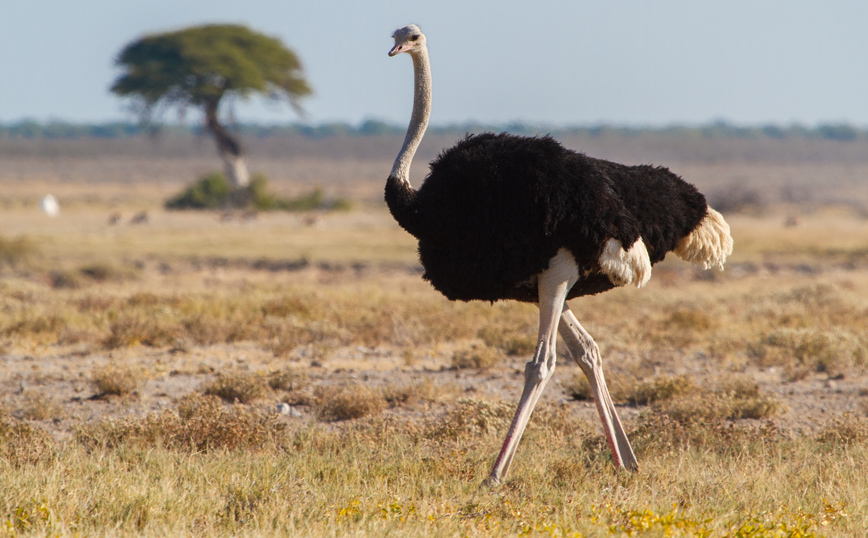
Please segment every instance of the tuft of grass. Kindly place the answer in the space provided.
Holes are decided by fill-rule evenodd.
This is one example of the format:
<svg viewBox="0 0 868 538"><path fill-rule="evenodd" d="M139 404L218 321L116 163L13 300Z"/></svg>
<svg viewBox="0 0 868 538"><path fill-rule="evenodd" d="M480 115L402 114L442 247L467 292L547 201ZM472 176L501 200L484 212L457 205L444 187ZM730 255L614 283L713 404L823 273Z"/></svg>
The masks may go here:
<svg viewBox="0 0 868 538"><path fill-rule="evenodd" d="M63 418L65 415L63 408L55 398L37 391L30 391L24 394L25 400L22 406L21 410L23 418L30 420L49 420Z"/></svg>
<svg viewBox="0 0 868 538"><path fill-rule="evenodd" d="M616 372L609 372L605 377L608 389L614 402L630 402L637 389L637 381L629 380L628 376L620 375ZM562 386L568 396L579 401L593 401L593 393L585 375L580 371L574 373L568 381L562 382Z"/></svg>
<svg viewBox="0 0 868 538"><path fill-rule="evenodd" d="M651 380L638 382L626 387L615 377L610 390L615 401L626 401L633 405L652 406L655 412L663 414L676 421L686 423L701 421L718 422L724 419L737 419L742 418L759 419L772 417L783 409L783 404L777 398L762 393L758 385L746 377L731 377L719 382L717 386L704 391L689 376L660 376ZM576 373L571 382L563 384L567 394L576 400L587 401L593 400L593 395L589 385L583 374Z"/></svg>
<svg viewBox="0 0 868 538"><path fill-rule="evenodd" d="M34 427L27 423L10 417L7 413L0 410L0 459L13 469L18 469L23 466L36 464L41 461L46 461L57 446L48 433L38 427Z"/></svg>
<svg viewBox="0 0 868 538"><path fill-rule="evenodd" d="M205 384L201 389L203 394L215 396L226 402L233 403L238 402L248 404L267 395L270 382L262 375L251 373L236 372L228 374L219 374L216 379Z"/></svg>
<svg viewBox="0 0 868 538"><path fill-rule="evenodd" d="M138 374L131 369L111 365L97 369L91 373L91 381L95 387L98 395L110 395L125 396L131 394L137 389L139 383Z"/></svg>
<svg viewBox="0 0 868 538"><path fill-rule="evenodd" d="M781 364L788 368L793 379L798 379L811 371L827 373L831 378L854 369L864 370L868 363L868 340L863 336L844 329L827 329L813 328L786 328L773 330L759 344L751 348L752 354L764 364Z"/></svg>
<svg viewBox="0 0 868 538"><path fill-rule="evenodd" d="M822 443L834 446L851 446L868 442L868 418L854 415L850 413L845 413L825 425L817 435L817 440Z"/></svg>
<svg viewBox="0 0 868 538"><path fill-rule="evenodd" d="M643 381L635 385L627 398L629 402L634 405L646 405L671 399L677 396L681 396L697 392L699 389L692 379L688 376L684 375L678 376L661 376L649 381Z"/></svg>
<svg viewBox="0 0 868 538"><path fill-rule="evenodd" d="M225 408L218 397L194 394L185 397L179 402L177 412L169 410L142 418L114 420L105 420L93 425L84 426L76 434L77 442L87 447L99 447L114 449L126 445L150 447L161 446L175 450L198 451L229 450L260 450L268 441L277 442L285 428L276 421L275 416L259 412L249 406L235 405Z"/></svg>
<svg viewBox="0 0 868 538"><path fill-rule="evenodd" d="M382 392L363 385L348 385L344 386L320 386L315 389L313 404L315 412L321 420L332 421L339 421L355 419L378 414L386 408L387 402Z"/></svg>
<svg viewBox="0 0 868 538"><path fill-rule="evenodd" d="M465 369L469 368L482 369L488 369L500 362L501 358L497 349L488 346L484 344L473 343L468 347L457 350L453 353L451 363L453 368L458 369Z"/></svg>
<svg viewBox="0 0 868 538"><path fill-rule="evenodd" d="M300 368L286 368L282 370L273 372L268 375L268 384L271 389L275 390L279 390L287 392L295 392L304 388L310 384L310 377L306 371Z"/></svg>
<svg viewBox="0 0 868 538"><path fill-rule="evenodd" d="M593 392L584 374L580 373L574 373L572 377L569 381L562 383L562 385L566 393L570 398L580 401L593 401Z"/></svg>
<svg viewBox="0 0 868 538"><path fill-rule="evenodd" d="M494 402L472 398L461 398L456 403L456 407L449 412L446 416L430 425L428 431L427 436L434 439L447 439L456 440L483 435L502 434L506 431L515 412L515 407L501 402Z"/></svg>
<svg viewBox="0 0 868 538"><path fill-rule="evenodd" d="M162 319L156 318L137 311L119 313L109 325L109 333L101 342L104 347L111 349L136 346L142 344L155 347L170 345L184 335L184 329L177 323L167 323Z"/></svg>
<svg viewBox="0 0 868 538"><path fill-rule="evenodd" d="M390 384L385 387L383 391L383 395L386 402L393 406L400 405L411 405L417 402L433 402L439 400L444 392L450 392L449 388L444 389L436 385L429 377L417 383L400 383Z"/></svg>
<svg viewBox="0 0 868 538"><path fill-rule="evenodd" d="M667 327L688 331L706 331L715 328L718 322L705 310L692 308L690 309L685 308L681 308L672 312L667 319L665 323Z"/></svg>
<svg viewBox="0 0 868 538"><path fill-rule="evenodd" d="M719 381L717 386L703 391L694 383L691 390L678 392L662 400L654 401L654 409L681 423L692 423L703 422L711 424L727 419L762 419L772 417L783 409L783 405L776 397L761 393L758 385L747 377L735 376Z"/></svg>
<svg viewBox="0 0 868 538"><path fill-rule="evenodd" d="M736 419L742 418L753 419L759 419L770 418L783 410L784 404L773 396L762 393L759 386L747 376L736 376L722 380L715 392L730 400L730 408L727 418Z"/></svg>

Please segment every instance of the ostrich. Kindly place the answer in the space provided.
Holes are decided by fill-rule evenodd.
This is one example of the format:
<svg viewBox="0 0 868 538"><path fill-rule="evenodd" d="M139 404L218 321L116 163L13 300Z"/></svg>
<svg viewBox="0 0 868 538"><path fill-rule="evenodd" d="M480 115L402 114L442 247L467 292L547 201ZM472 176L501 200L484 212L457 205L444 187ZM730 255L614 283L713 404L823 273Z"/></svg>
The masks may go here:
<svg viewBox="0 0 868 538"><path fill-rule="evenodd" d="M577 320L566 301L571 298L598 293L629 284L641 287L649 280L653 264L661 261L670 250L687 261L722 268L733 247L728 225L695 188L664 167L624 166L568 150L550 137L520 137L507 134L468 135L450 149L443 151L430 165L430 173L417 191L409 183L410 163L428 125L431 103L431 76L426 37L415 24L395 30L389 57L405 52L412 57L415 77L412 117L405 138L385 186L385 201L398 224L418 240L418 253L424 269L423 277L450 300L514 300L537 303L540 313L538 340L533 358L526 364L524 387L514 416L486 483L494 486L506 475L534 407L555 368L557 333L588 379L616 467L637 469L637 461L606 386L598 346Z"/></svg>

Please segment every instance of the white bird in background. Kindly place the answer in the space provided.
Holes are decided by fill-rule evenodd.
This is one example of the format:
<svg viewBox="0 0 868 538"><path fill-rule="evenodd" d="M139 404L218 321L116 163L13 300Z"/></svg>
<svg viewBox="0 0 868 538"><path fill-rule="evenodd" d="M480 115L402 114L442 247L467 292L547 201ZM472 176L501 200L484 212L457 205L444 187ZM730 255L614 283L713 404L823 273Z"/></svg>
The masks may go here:
<svg viewBox="0 0 868 538"><path fill-rule="evenodd" d="M59 214L60 208L58 200L51 194L47 194L41 201L41 207L44 212L49 216L54 217Z"/></svg>

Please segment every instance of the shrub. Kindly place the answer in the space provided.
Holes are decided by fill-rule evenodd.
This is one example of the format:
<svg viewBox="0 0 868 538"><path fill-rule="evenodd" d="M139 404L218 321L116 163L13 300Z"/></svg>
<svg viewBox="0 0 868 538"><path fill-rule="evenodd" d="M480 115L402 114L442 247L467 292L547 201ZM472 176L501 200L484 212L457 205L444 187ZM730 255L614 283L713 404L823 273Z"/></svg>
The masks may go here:
<svg viewBox="0 0 868 538"><path fill-rule="evenodd" d="M449 388L444 389L436 385L429 377L420 382L411 384L406 383L386 385L382 395L389 404L394 405L411 404L420 401L431 402L438 401L444 392L450 392Z"/></svg>
<svg viewBox="0 0 868 538"><path fill-rule="evenodd" d="M94 384L99 395L111 395L124 396L133 392L138 386L138 380L136 375L131 369L118 367L110 365L96 370L91 375L91 381Z"/></svg>
<svg viewBox="0 0 868 538"><path fill-rule="evenodd" d="M349 385L345 386L320 386L315 390L314 407L317 415L320 419L330 421L337 421L355 419L380 413L386 408L386 400L381 392L362 385Z"/></svg>
<svg viewBox="0 0 868 538"><path fill-rule="evenodd" d="M275 390L280 390L288 392L294 392L302 389L310 383L310 378L306 371L299 368L288 368L281 371L272 372L268 377L268 385Z"/></svg>
<svg viewBox="0 0 868 538"><path fill-rule="evenodd" d="M691 381L686 384L693 389L679 391L666 398L653 402L656 411L684 424L700 422L709 423L716 423L726 419L759 419L771 417L782 409L783 404L773 396L762 394L758 385L746 377L734 377L722 380L717 386L709 390L702 390Z"/></svg>
<svg viewBox="0 0 868 538"><path fill-rule="evenodd" d="M628 395L629 402L635 405L647 405L652 403L670 399L674 397L696 392L698 388L694 382L687 376L683 375L674 377L666 376L661 376L649 381L645 381L640 383L633 388L632 393Z"/></svg>
<svg viewBox="0 0 868 538"><path fill-rule="evenodd" d="M803 328L797 329L786 328L773 331L757 346L752 347L754 353L764 364L782 364L792 366L793 359L801 366L819 372L824 372L832 376L839 375L852 368L864 368L868 359L868 344L862 336L853 334L845 330L824 330L813 328Z"/></svg>
<svg viewBox="0 0 868 538"><path fill-rule="evenodd" d="M23 417L29 420L47 420L61 418L65 415L62 407L55 399L51 397L36 391L30 391L25 394L25 401L22 407L22 413Z"/></svg>
<svg viewBox="0 0 868 538"><path fill-rule="evenodd" d="M348 200L339 198L330 200L325 198L322 190L318 188L308 194L293 198L282 198L268 191L267 177L260 174L253 176L247 186L234 190L225 176L218 172L212 172L166 202L166 209L177 210L192 209L203 210L207 209L244 208L267 211L273 210L296 211L305 211L321 209L330 210L348 210L352 206Z"/></svg>
<svg viewBox="0 0 868 538"><path fill-rule="evenodd" d="M496 349L490 347L484 344L474 344L469 347L464 349L460 349L454 352L452 358L452 367L456 369L474 368L479 369L487 369L493 366L499 362L500 357Z"/></svg>
<svg viewBox="0 0 868 538"><path fill-rule="evenodd" d="M127 314L121 314L109 324L109 335L102 340L102 345L110 349L133 346L141 344L155 347L172 345L183 333L184 328L174 323L165 323L151 317L132 312Z"/></svg>
<svg viewBox="0 0 868 538"><path fill-rule="evenodd" d="M847 446L868 441L868 419L861 417L855 416L849 413L845 413L826 424L822 430L818 433L817 438L818 442L829 444L835 446L843 445Z"/></svg>
<svg viewBox="0 0 868 538"><path fill-rule="evenodd" d="M76 440L88 448L102 447L113 448L125 444L152 446L163 446L170 449L194 451L228 450L239 449L247 450L260 448L284 431L284 426L277 422L276 416L263 414L248 406L234 405L226 410L217 397L194 394L184 397L179 403L177 412L169 410L139 419L105 420L94 425L85 426L76 433Z"/></svg>
<svg viewBox="0 0 868 538"><path fill-rule="evenodd" d="M515 411L515 407L499 402L493 402L471 398L462 398L457 401L457 407L448 413L446 417L436 422L429 428L428 437L435 438L445 438L455 440L461 438L492 434L501 434L506 431Z"/></svg>
<svg viewBox="0 0 868 538"><path fill-rule="evenodd" d="M6 465L17 467L23 465L31 465L44 461L54 448L54 443L48 433L39 428L31 426L25 422L10 417L4 412L0 411L0 460Z"/></svg>
<svg viewBox="0 0 868 538"><path fill-rule="evenodd" d="M268 392L268 388L264 376L255 374L238 372L230 374L221 374L213 381L204 385L202 392L206 395L211 395L216 396L225 401L231 403L235 402L246 403L250 403L265 396Z"/></svg>
<svg viewBox="0 0 868 538"><path fill-rule="evenodd" d="M185 209L214 209L223 208L228 205L231 187L225 176L217 171L202 178L197 182L166 202L166 208L178 210Z"/></svg>

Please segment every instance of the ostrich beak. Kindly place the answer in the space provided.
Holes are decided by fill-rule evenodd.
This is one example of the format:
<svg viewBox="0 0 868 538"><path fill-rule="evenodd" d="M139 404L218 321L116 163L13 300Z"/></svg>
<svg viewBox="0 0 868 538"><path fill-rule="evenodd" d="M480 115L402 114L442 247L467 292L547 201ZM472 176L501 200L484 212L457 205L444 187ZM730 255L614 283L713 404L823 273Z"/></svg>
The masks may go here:
<svg viewBox="0 0 868 538"><path fill-rule="evenodd" d="M410 46L406 43L402 43L404 44L396 44L389 52L387 56L392 57L402 52L406 51L409 47Z"/></svg>

